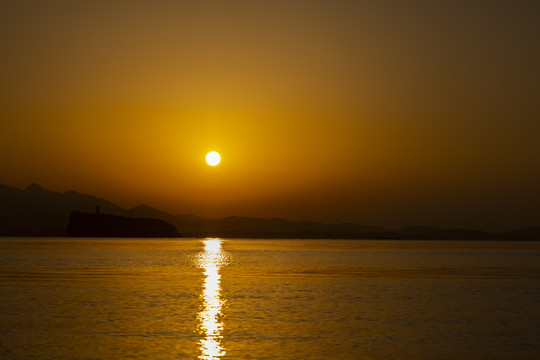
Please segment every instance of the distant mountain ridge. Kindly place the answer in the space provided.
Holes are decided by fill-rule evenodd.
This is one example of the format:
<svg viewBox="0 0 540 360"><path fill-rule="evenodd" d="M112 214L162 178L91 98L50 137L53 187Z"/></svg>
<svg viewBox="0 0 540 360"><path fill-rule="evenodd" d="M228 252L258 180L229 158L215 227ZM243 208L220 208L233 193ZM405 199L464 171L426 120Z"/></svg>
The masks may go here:
<svg viewBox="0 0 540 360"><path fill-rule="evenodd" d="M5 235L40 236L65 236L70 214L73 210L95 213L95 208L99 205L103 212L123 216L129 216L129 211L122 208L106 200L73 191L68 191L61 193L43 189L40 185L32 184L23 190L11 187L0 185L0 234Z"/></svg>
<svg viewBox="0 0 540 360"><path fill-rule="evenodd" d="M40 185L32 184L23 190L0 184L0 235L7 236L65 236L71 212L94 213L97 205L102 213L124 217L160 219L175 226L178 232L187 237L304 238L380 239L479 240L502 239L531 240L540 240L540 227L525 228L498 234L474 230L458 229L447 230L428 226L411 226L398 231L390 231L380 226L367 226L350 223L332 224L308 221L291 221L278 218L269 219L232 216L221 219L209 219L187 214L173 215L146 205L139 205L129 210L103 199L74 191L59 192L43 189Z"/></svg>

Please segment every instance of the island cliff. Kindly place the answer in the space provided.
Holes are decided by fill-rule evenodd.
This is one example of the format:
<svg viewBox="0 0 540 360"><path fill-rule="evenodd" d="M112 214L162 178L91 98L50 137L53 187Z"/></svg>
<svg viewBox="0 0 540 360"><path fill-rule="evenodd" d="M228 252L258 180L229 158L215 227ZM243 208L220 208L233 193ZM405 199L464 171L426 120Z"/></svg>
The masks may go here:
<svg viewBox="0 0 540 360"><path fill-rule="evenodd" d="M67 229L67 237L130 237L149 238L153 237L162 238L171 238L180 236L176 228L172 225L162 220L146 218L135 218L104 214L100 214L98 210L96 214L84 213L73 211L69 217L69 223Z"/></svg>

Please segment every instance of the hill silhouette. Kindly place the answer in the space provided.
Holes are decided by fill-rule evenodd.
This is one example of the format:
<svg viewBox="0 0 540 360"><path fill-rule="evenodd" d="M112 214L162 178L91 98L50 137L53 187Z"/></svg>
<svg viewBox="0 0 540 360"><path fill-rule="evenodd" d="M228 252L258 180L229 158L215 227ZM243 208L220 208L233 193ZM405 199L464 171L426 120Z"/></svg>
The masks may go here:
<svg viewBox="0 0 540 360"><path fill-rule="evenodd" d="M129 211L103 199L73 191L67 191L62 193L46 190L35 183L22 190L0 184L0 234L7 235L34 236L65 236L70 214L74 210L91 213L95 211L96 206L100 206L102 212L122 216L129 216Z"/></svg>
<svg viewBox="0 0 540 360"><path fill-rule="evenodd" d="M94 213L97 205L102 213L127 218L138 218L159 219L171 224L185 237L293 238L375 239L460 240L540 240L540 227L525 228L503 233L493 233L475 230L457 229L444 229L428 226L413 226L398 230L391 231L379 226L368 226L350 223L331 224L307 221L291 221L278 218L267 219L233 216L221 219L210 219L188 214L173 215L153 208L147 205L140 205L128 210L106 200L74 191L58 192L47 190L36 184L32 184L23 190L0 184L0 236L66 236L70 215L74 211L82 213Z"/></svg>

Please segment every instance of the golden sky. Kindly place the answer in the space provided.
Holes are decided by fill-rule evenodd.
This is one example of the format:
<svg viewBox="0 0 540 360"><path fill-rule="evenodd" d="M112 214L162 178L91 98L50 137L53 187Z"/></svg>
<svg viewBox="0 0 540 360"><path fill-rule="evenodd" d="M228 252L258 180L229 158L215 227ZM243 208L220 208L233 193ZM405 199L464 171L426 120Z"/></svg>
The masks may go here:
<svg viewBox="0 0 540 360"><path fill-rule="evenodd" d="M23 188L32 182L57 191L75 190L107 199L127 208L143 203L169 212L214 217L234 215L369 224L391 227L419 224L501 230L540 224L540 75L540 5L535 1L410 1L218 1L3 1L0 6L1 79L0 92L0 183ZM204 162L205 154L213 149L222 155L222 164L212 168Z"/></svg>

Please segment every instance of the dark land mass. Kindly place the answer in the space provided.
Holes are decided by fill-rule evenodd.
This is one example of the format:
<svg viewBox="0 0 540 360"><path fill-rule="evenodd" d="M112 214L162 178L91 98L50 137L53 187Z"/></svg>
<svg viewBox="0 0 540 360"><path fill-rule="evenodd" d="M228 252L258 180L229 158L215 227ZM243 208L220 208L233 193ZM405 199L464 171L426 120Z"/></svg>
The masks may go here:
<svg viewBox="0 0 540 360"><path fill-rule="evenodd" d="M277 218L267 219L234 216L221 219L211 219L185 214L174 215L158 210L146 205L140 205L128 210L103 199L73 191L61 193L43 189L40 185L33 184L23 190L0 184L0 236L54 236L59 237L68 235L68 227L71 213L75 211L80 213L95 214L96 206L100 208L101 216L110 215L130 219L159 219L171 225L185 237L259 238L371 239L438 240L540 240L540 227L532 227L501 233L494 233L475 230L459 229L444 229L427 226L413 226L393 231L377 226L370 226L348 223L331 224L306 221L295 222ZM137 221L131 226L138 227ZM139 230L139 235L145 231Z"/></svg>
<svg viewBox="0 0 540 360"><path fill-rule="evenodd" d="M155 238L174 238L180 236L174 226L160 219L126 217L107 214L92 214L73 211L69 217L69 222L66 235L69 237L132 237Z"/></svg>

